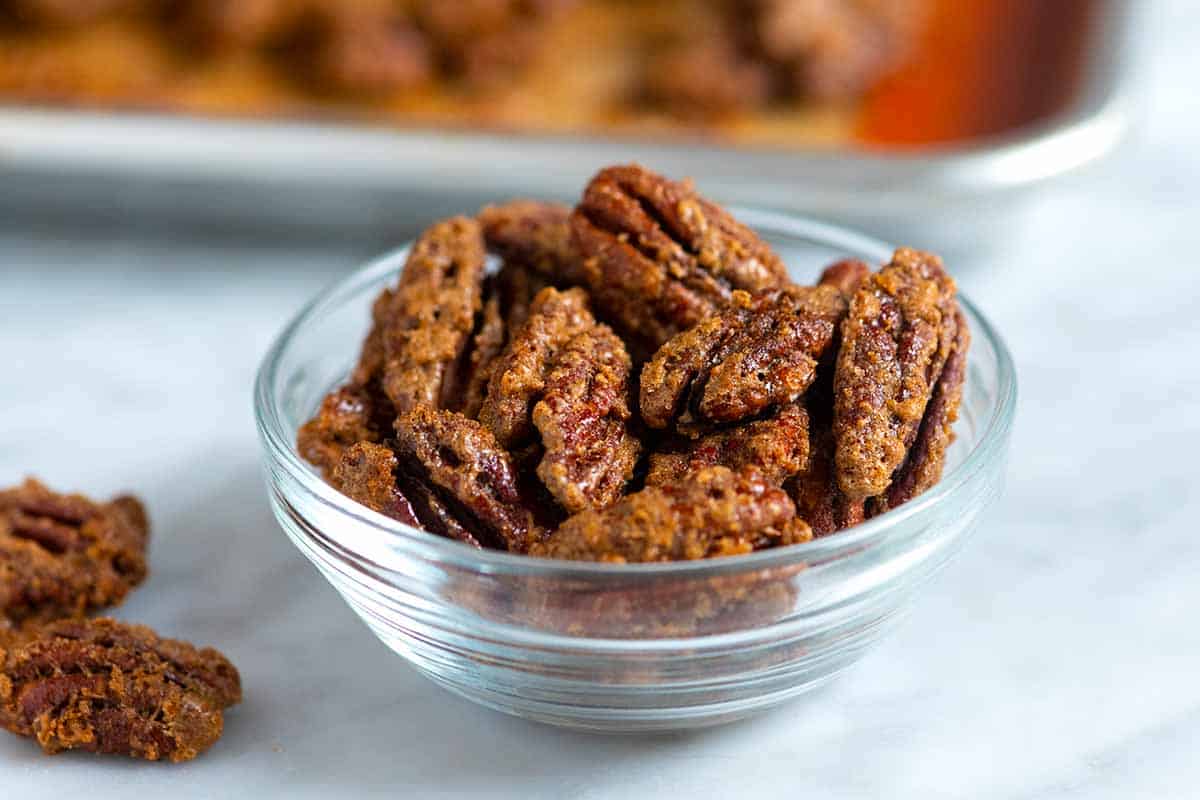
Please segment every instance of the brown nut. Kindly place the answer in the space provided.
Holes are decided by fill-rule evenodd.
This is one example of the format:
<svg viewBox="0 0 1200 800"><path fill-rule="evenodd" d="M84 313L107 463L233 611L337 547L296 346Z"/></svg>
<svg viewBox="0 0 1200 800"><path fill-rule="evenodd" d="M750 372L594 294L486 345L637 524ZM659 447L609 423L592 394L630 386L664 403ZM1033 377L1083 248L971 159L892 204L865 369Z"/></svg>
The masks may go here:
<svg viewBox="0 0 1200 800"><path fill-rule="evenodd" d="M743 292L734 293L731 306L665 343L644 367L641 378L640 410L646 424L657 429L674 425L682 430L748 419L774 406L796 402L815 380L820 359L833 343L846 305L838 289L828 286L790 288L753 298Z"/></svg>
<svg viewBox="0 0 1200 800"><path fill-rule="evenodd" d="M862 283L855 293L842 326L842 341L834 377L834 432L836 440L836 469L839 486L848 498L856 500L879 495L887 489L914 440L934 388L954 344L956 323L955 285L936 256L911 249L899 249L890 263Z"/></svg>
<svg viewBox="0 0 1200 800"><path fill-rule="evenodd" d="M764 241L718 206L698 195L688 182L674 182L636 165L609 167L592 178L571 218L572 237L583 261L584 277L600 312L627 337L635 338L647 355L675 335L729 304L736 289L756 293L788 285L785 265Z"/></svg>
<svg viewBox="0 0 1200 800"><path fill-rule="evenodd" d="M694 472L675 485L650 487L628 496L609 509L584 511L568 519L545 542L534 547L532 554L564 559L623 563L686 560L738 554L779 544L789 544L812 537L807 525L795 518L795 508L785 493L754 472L739 474L719 465Z"/></svg>
<svg viewBox="0 0 1200 800"><path fill-rule="evenodd" d="M149 760L168 759L175 762L190 760L209 748L222 734L224 709L241 701L240 679L236 669L224 656L210 648L198 649L184 642L160 638L148 628L107 619L57 621L15 637L14 643L0 643L0 725L18 735L34 737L48 754L75 748L100 753L125 755Z"/></svg>
<svg viewBox="0 0 1200 800"><path fill-rule="evenodd" d="M31 478L20 486L0 491L0 615L17 623L78 616L121 603L129 590L143 581L147 572L145 550L149 532L147 518L140 502L131 497L119 497L107 503L96 503L78 495L57 494Z"/></svg>

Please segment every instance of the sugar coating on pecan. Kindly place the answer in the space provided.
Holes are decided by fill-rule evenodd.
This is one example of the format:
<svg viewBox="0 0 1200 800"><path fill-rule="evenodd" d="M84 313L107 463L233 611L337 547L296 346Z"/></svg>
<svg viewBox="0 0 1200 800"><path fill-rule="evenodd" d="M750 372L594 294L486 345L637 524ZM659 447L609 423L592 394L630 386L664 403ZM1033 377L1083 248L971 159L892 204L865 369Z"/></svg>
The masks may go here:
<svg viewBox="0 0 1200 800"><path fill-rule="evenodd" d="M366 441L361 441L347 448L338 464L334 466L329 482L342 493L359 503L379 513L415 527L421 525L411 503L400 490L397 484L396 474L398 463L393 451L387 446Z"/></svg>
<svg viewBox="0 0 1200 800"><path fill-rule="evenodd" d="M754 467L766 480L778 485L790 477L808 468L809 454L809 419L807 411L800 404L788 404L769 417L706 434L697 439L678 437L659 446L650 456L646 485L663 485L676 482L693 472L711 466L724 466L736 471Z"/></svg>
<svg viewBox="0 0 1200 800"><path fill-rule="evenodd" d="M929 489L940 480L945 463L946 451L954 440L953 424L957 421L965 379L970 336L967 320L961 310L956 310L956 332L952 351L947 359L935 386L917 435L904 463L883 495L871 499L871 513L876 514L898 506Z"/></svg>
<svg viewBox="0 0 1200 800"><path fill-rule="evenodd" d="M666 342L642 370L639 402L644 421L653 428L664 428L674 424L684 429L707 424L733 422L755 416L770 407L795 402L815 380L818 362L834 340L847 304L839 291L831 286L793 287L754 298L743 292L736 292L728 308Z"/></svg>
<svg viewBox="0 0 1200 800"><path fill-rule="evenodd" d="M316 415L302 426L297 435L297 447L302 457L315 466L326 476L340 463L347 448L359 442L378 442L390 434L392 411L390 402L380 394L372 392L370 388L353 384L349 384L335 390L325 397Z"/></svg>
<svg viewBox="0 0 1200 800"><path fill-rule="evenodd" d="M129 590L143 581L147 572L145 550L150 528L141 502L125 495L106 503L97 503L79 495L58 494L31 478L19 486L0 491L0 615L15 622L36 621L78 616L121 603Z"/></svg>
<svg viewBox="0 0 1200 800"><path fill-rule="evenodd" d="M641 450L640 442L630 431L631 414L628 402L631 361L621 341L607 326L597 325L573 338L558 352L545 376L544 389L532 412L532 421L541 436L544 454L537 468L538 475L553 497L571 514L589 508L604 508L619 499L627 482L631 479Z"/></svg>
<svg viewBox="0 0 1200 800"><path fill-rule="evenodd" d="M572 238L583 260L583 275L600 311L620 328L621 334L638 339L640 348L652 352L667 340L729 304L735 289L758 293L789 284L784 263L763 240L721 208L697 194L689 182L674 182L634 164L604 169L591 180L571 217Z"/></svg>
<svg viewBox="0 0 1200 800"><path fill-rule="evenodd" d="M528 317L519 331L515 332L493 374L478 418L495 436L502 446L513 448L534 439L535 431L532 421L532 408L544 391L548 368L558 352L577 336L595 327L597 322L590 312L587 293L581 289L559 290L548 287L539 293L531 305Z"/></svg>
<svg viewBox="0 0 1200 800"><path fill-rule="evenodd" d="M785 493L755 472L740 474L719 466L694 471L677 484L649 487L630 495L608 509L583 511L567 520L544 543L535 547L532 553L553 558L621 563L669 561L739 554L772 545L801 541L809 536L807 526L795 518L795 508Z"/></svg>
<svg viewBox="0 0 1200 800"><path fill-rule="evenodd" d="M632 415L628 403L631 361L621 340L607 326L597 323L589 311L587 293L579 288L562 291L547 287L535 298L524 326L515 333L495 371L479 418L504 446L516 449L540 438L543 450L536 472L552 496L568 512L609 505L617 499L635 469L641 445L629 429Z"/></svg>
<svg viewBox="0 0 1200 800"><path fill-rule="evenodd" d="M584 282L580 260L571 239L569 221L571 209L564 205L531 200L514 200L503 204L486 206L478 215L488 247L499 255L509 264L521 266L536 272L555 284L580 284Z"/></svg>
<svg viewBox="0 0 1200 800"><path fill-rule="evenodd" d="M852 500L880 495L888 486L916 436L927 405L954 342L955 314L955 285L936 256L911 249L899 249L887 265L864 281L855 293L842 326L842 341L834 377L834 430L836 441L836 472L841 490Z"/></svg>
<svg viewBox="0 0 1200 800"><path fill-rule="evenodd" d="M414 502L418 516L424 511L438 514L429 524L435 528L444 523L443 507L481 545L520 552L542 537L542 531L521 493L517 472L511 457L483 425L454 412L419 406L397 419L395 445L399 463L399 480L401 491ZM425 508L424 497L433 497L439 507Z"/></svg>
<svg viewBox="0 0 1200 800"><path fill-rule="evenodd" d="M376 307L376 317L383 357L382 386L400 415L419 405L437 407L442 403L444 383L456 366L475 328L476 315L482 310L482 285L486 256L480 227L473 219L456 217L435 224L424 232L414 243L395 290L382 296Z"/></svg>
<svg viewBox="0 0 1200 800"><path fill-rule="evenodd" d="M490 278L485 289L485 297L480 324L473 337L464 373L458 377L460 391L447 392L448 396L462 398L458 409L467 417L475 418L481 409L496 362L503 349L507 339L507 329L501 297L495 286L495 280Z"/></svg>
<svg viewBox="0 0 1200 800"><path fill-rule="evenodd" d="M47 754L71 749L157 760L186 761L207 750L222 735L224 709L241 701L240 677L232 664L217 651L159 637L148 628L107 619L57 621L25 633L8 646L0 646L0 725L15 733L35 738Z"/></svg>

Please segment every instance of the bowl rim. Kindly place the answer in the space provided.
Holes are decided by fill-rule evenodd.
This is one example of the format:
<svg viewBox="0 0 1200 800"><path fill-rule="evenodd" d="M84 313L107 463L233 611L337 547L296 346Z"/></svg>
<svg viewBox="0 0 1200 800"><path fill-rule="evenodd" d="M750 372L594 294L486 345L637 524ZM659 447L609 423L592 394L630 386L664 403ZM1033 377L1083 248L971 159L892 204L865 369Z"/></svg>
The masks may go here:
<svg viewBox="0 0 1200 800"><path fill-rule="evenodd" d="M973 340L987 342L996 359L996 402L973 449L936 484L913 500L844 531L804 543L722 558L672 562L621 564L561 560L472 547L396 521L355 502L329 485L300 455L273 388L277 382L281 360L309 319L340 306L340 300L387 275L397 273L411 247L410 241L375 258L324 287L294 315L275 338L261 361L254 385L254 416L266 457L273 460L318 501L370 527L374 547L385 544L428 559L470 571L584 579L603 576L633 579L669 575L675 578L706 577L752 570L783 568L824 561L883 540L902 523L949 499L976 473L1004 452L1015 414L1018 386L1013 358L1001 335L987 317L961 291L957 297L971 324ZM813 218L730 205L730 213L765 237L782 236L845 251L846 255L885 264L895 248L867 235ZM349 525L320 532L353 556L363 558L363 548L354 544L365 530Z"/></svg>

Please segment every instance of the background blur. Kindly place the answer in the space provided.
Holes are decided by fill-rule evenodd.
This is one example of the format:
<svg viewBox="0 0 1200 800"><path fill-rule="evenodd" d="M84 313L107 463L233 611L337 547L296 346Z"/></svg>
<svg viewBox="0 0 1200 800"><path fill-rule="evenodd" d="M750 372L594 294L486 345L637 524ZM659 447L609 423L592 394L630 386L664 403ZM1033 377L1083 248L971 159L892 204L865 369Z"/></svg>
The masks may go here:
<svg viewBox="0 0 1200 800"><path fill-rule="evenodd" d="M120 614L221 646L242 669L251 700L232 714L226 739L187 776L84 758L46 759L18 739L0 739L0 774L15 797L52 785L98 797L126 795L131 784L178 796L213 796L233 786L311 797L332 791L372 793L403 784L420 797L486 791L492 797L780 792L799 783L840 797L1183 797L1200 782L1194 743L1200 739L1199 539L1195 455L1200 449L1199 272L1188 262L1200 248L1200 116L1194 92L1200 69L1200 6L1188 0L1136 5L1136 58L1096 68L1118 105L1101 104L1063 140L1036 124L984 161L900 160L847 139L812 150L717 148L711 130L643 140L515 140L500 135L411 135L380 129L251 127L71 116L13 100L0 118L0 485L34 473L52 484L102 495L130 488L147 498L155 526L151 579ZM878 222L897 243L948 249L959 284L1003 332L1016 358L1022 388L1006 493L965 553L927 593L904 628L831 688L758 720L711 732L646 740L595 739L506 719L435 691L379 645L281 536L264 503L249 395L258 360L285 321L313 294L432 215L473 209L472 174L492 193L524 187L543 151L554 155L535 175L555 194L604 160L644 157L649 166L681 174L694 163L701 190L740 200L761 191L765 205L788 208L791 194L832 199L823 211L835 221ZM1122 145L1101 159L1129 121Z"/></svg>

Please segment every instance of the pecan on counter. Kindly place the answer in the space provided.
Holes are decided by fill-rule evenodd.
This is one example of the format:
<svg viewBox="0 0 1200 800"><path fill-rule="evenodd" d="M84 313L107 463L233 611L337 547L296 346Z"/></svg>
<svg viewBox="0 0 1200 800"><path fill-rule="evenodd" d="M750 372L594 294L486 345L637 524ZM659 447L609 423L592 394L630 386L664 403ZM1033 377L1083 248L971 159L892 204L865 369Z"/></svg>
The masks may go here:
<svg viewBox="0 0 1200 800"><path fill-rule="evenodd" d="M531 503L525 501L512 458L484 426L455 412L419 406L396 420L395 437L400 491L411 500L424 526L433 532L489 547L521 552L543 537L543 529L534 516ZM447 524L457 524L458 528L446 529ZM464 539L463 531L469 532L470 539Z"/></svg>
<svg viewBox="0 0 1200 800"><path fill-rule="evenodd" d="M697 439L678 437L658 446L650 455L646 485L663 485L676 482L688 474L710 466L723 466L735 471L754 468L768 481L777 485L809 467L809 418L806 410L800 404L788 404L772 416L706 434Z"/></svg>
<svg viewBox="0 0 1200 800"><path fill-rule="evenodd" d="M855 292L841 330L842 340L834 376L834 432L836 440L836 473L841 490L853 501L879 495L887 489L917 435L927 405L954 344L957 324L955 285L936 256L911 249L899 249L889 264L863 282Z"/></svg>
<svg viewBox="0 0 1200 800"><path fill-rule="evenodd" d="M761 548L807 540L811 535L807 525L795 517L795 508L785 493L752 471L740 474L719 466L694 471L677 484L651 487L630 495L608 509L583 511L567 520L545 542L534 547L532 554L554 558L622 563L687 560L745 553Z"/></svg>
<svg viewBox="0 0 1200 800"><path fill-rule="evenodd" d="M539 441L544 451L536 471L550 493L570 513L615 502L633 473L641 446L630 430L631 414L628 401L631 361L621 340L606 325L598 324L589 309L587 293L579 288L562 291L547 287L535 298L524 326L516 332L496 367L479 418L505 447L517 449Z"/></svg>
<svg viewBox="0 0 1200 800"><path fill-rule="evenodd" d="M161 638L148 628L105 619L58 621L0 640L0 725L16 734L35 738L47 754L73 749L154 760L187 761L215 744L223 729L223 710L241 701L241 685L237 670L223 655L210 648L197 648L185 642Z"/></svg>
<svg viewBox="0 0 1200 800"><path fill-rule="evenodd" d="M145 552L149 528L142 504L133 497L123 496L106 503L97 503L81 496L54 493L38 481L30 479L20 486L0 491L0 616L18 623L43 621L63 617L74 617L122 603L127 593L145 578L147 571Z"/></svg>
<svg viewBox="0 0 1200 800"><path fill-rule="evenodd" d="M591 180L571 217L572 236L582 260L585 279L600 312L619 327L619 332L638 343L639 349L651 353L674 335L689 328L730 303L734 290L756 293L784 287L789 283L783 262L764 241L721 208L697 194L689 182L674 182L634 164L604 169Z"/></svg>
<svg viewBox="0 0 1200 800"><path fill-rule="evenodd" d="M714 424L734 422L755 416L771 407L796 402L815 380L820 359L835 340L838 322L845 313L846 302L838 290L830 286L794 287L753 298L743 292L734 293L731 306L665 343L641 372L640 409L647 426L663 429L673 424L683 430Z"/></svg>

